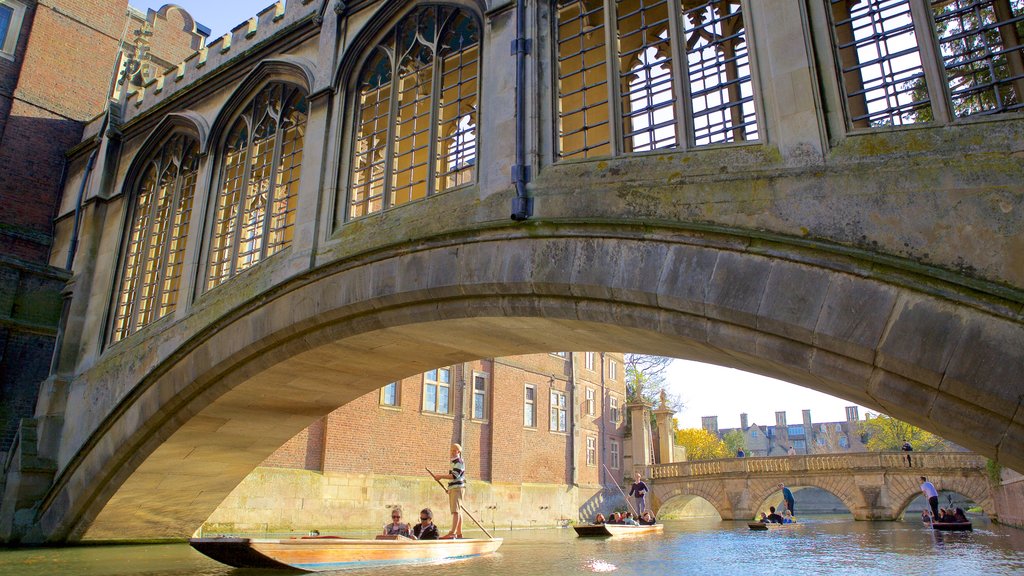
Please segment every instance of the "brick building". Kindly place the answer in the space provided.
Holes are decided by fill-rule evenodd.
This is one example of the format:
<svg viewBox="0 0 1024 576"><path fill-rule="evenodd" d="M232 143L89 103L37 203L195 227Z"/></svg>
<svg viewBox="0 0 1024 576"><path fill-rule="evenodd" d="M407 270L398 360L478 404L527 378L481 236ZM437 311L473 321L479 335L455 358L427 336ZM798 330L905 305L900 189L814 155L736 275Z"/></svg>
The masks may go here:
<svg viewBox="0 0 1024 576"><path fill-rule="evenodd" d="M129 7L126 0L0 0L0 167L0 294L0 457L6 453L16 433L19 419L33 415L39 384L47 378L62 307L62 292L71 276L61 268L49 265L57 203L65 182L67 154L74 149L97 146L95 139L82 141L85 124L103 113L114 88L115 66L123 66L126 55L134 50L134 44L121 42L146 23L153 34L147 37L151 59L156 66L179 61L202 45L205 29L197 26L185 11L170 5L147 14Z"/></svg>
<svg viewBox="0 0 1024 576"><path fill-rule="evenodd" d="M236 489L207 522L206 529L219 531L335 529L372 527L385 521L387 508L399 506L410 512L432 505L442 526L448 525L444 495L424 471L445 472L450 441L462 443L470 481L469 511L487 525L550 525L559 520L588 518L598 511L607 512L621 502L612 484L623 476L625 386L622 354L577 352L486 359L435 369L388 385L378 391L356 399L303 431L273 454Z"/></svg>

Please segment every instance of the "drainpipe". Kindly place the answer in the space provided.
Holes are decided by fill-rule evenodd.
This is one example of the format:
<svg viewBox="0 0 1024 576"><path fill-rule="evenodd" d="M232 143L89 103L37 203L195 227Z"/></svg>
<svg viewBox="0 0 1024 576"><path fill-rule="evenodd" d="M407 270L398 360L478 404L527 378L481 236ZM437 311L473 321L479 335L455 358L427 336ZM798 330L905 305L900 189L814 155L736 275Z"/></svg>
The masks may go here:
<svg viewBox="0 0 1024 576"><path fill-rule="evenodd" d="M513 202L511 219L515 221L524 221L532 217L533 207L532 199L527 196L526 186L530 179L530 170L526 163L525 154L526 138L525 134L526 122L525 114L526 104L526 56L530 53L532 42L525 37L525 0L517 0L516 13L516 37L512 44L512 52L516 59L515 116L515 164L512 168L512 178L516 191L516 196Z"/></svg>
<svg viewBox="0 0 1024 576"><path fill-rule="evenodd" d="M73 230L66 261L65 270L71 271L79 239L79 235L81 218L81 209L85 190L91 173L93 169L99 148L91 152L78 193L76 201Z"/></svg>
<svg viewBox="0 0 1024 576"><path fill-rule="evenodd" d="M576 364L574 360L575 354L573 351L568 354L569 364L569 381L567 386L569 395L568 403L570 407L569 416L569 420L570 464L572 486L578 486L578 474L576 448L576 437L578 433L577 424L576 412L578 408L575 401L576 379Z"/></svg>
<svg viewBox="0 0 1024 576"><path fill-rule="evenodd" d="M599 369L601 390L601 405L599 413L599 432L601 436L599 443L601 454L601 462L600 473L602 489L604 489L606 480L606 451L607 447L606 422L607 415L606 410L606 386L604 366L604 352L600 352L599 359L601 368Z"/></svg>

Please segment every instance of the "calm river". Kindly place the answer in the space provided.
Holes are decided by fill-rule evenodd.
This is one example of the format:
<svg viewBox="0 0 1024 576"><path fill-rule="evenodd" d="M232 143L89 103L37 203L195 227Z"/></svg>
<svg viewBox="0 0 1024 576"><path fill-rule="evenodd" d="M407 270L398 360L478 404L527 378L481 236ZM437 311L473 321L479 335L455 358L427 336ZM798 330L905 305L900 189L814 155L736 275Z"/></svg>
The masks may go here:
<svg viewBox="0 0 1024 576"><path fill-rule="evenodd" d="M675 576L752 574L807 575L840 573L844 576L889 574L900 575L1024 575L1024 531L976 521L974 533L934 533L910 522L854 522L847 517L803 519L799 526L782 531L751 532L744 523L701 520L667 522L664 535L629 540L579 539L571 529L506 531L495 534L506 539L497 555L453 562L440 567L411 566L343 571L345 575L408 576L428 574L517 576L590 574ZM185 544L170 544L6 550L0 549L0 576L267 576L276 572L231 569L199 555Z"/></svg>

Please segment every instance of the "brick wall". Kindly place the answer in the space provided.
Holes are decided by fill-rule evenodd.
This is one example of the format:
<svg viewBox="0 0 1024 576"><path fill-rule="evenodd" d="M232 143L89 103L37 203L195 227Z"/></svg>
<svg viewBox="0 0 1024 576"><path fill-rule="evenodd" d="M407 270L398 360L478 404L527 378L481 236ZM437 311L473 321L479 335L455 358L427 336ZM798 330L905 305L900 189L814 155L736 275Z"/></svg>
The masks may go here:
<svg viewBox="0 0 1024 576"><path fill-rule="evenodd" d="M381 406L379 391L367 394L344 406L293 438L264 462L262 466L355 474L415 476L425 475L425 467L442 474L447 468L449 442L461 440L470 479L512 484L530 483L571 484L570 434L550 430L551 389L568 394L570 370L568 361L554 355L541 354L472 362L451 367L450 392L451 414L441 415L422 411L424 378L422 374L398 382L399 406ZM622 426L604 420L607 402L602 402L600 363L596 362L594 371L583 370L583 354L577 354L577 390L575 398L578 432L575 444L577 482L588 486L601 482L601 458L611 458L606 444L612 437L622 442ZM483 421L472 417L472 374L483 374L489 379L487 407ZM526 383L536 387L536 427L524 427L524 392ZM598 440L595 465L586 464L586 439L588 435ZM605 382L606 391L624 397L619 354L620 380ZM595 390L595 415L586 414L586 392L587 387Z"/></svg>

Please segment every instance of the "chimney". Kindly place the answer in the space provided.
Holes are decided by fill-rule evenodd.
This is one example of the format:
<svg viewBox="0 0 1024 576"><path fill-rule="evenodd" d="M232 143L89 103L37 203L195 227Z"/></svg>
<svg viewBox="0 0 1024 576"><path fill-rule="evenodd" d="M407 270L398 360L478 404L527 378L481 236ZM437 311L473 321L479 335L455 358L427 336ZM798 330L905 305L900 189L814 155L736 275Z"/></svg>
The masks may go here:
<svg viewBox="0 0 1024 576"><path fill-rule="evenodd" d="M740 416L740 423L741 431L746 431L748 427L748 415L745 413L741 413Z"/></svg>
<svg viewBox="0 0 1024 576"><path fill-rule="evenodd" d="M718 427L717 416L706 416L702 418L702 428L713 434L718 435Z"/></svg>
<svg viewBox="0 0 1024 576"><path fill-rule="evenodd" d="M775 413L776 417L776 427L784 427L787 425L786 418L786 411L778 411Z"/></svg>
<svg viewBox="0 0 1024 576"><path fill-rule="evenodd" d="M846 409L846 417L848 422L854 422L859 420L859 410L857 406L847 406Z"/></svg>
<svg viewBox="0 0 1024 576"><path fill-rule="evenodd" d="M811 430L812 426L811 411L807 409L802 411L802 417L804 428L805 437L810 438L811 436Z"/></svg>

